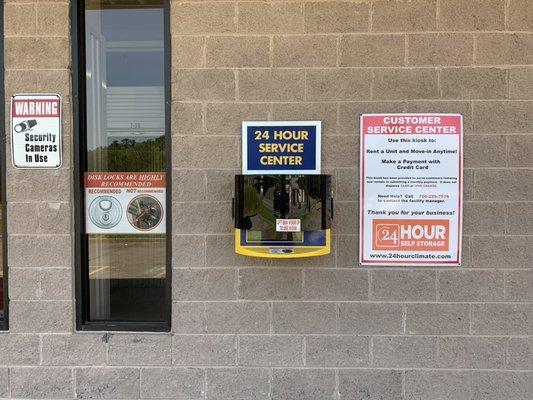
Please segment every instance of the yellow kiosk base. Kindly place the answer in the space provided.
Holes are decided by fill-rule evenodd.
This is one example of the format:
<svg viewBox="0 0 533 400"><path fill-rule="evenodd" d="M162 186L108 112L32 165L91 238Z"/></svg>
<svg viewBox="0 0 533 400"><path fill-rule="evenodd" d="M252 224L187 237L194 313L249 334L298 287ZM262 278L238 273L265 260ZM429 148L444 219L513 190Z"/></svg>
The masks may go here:
<svg viewBox="0 0 533 400"><path fill-rule="evenodd" d="M268 244L267 243L258 245L258 242L247 244L242 235L242 229L235 229L235 252L242 255L255 257L270 258L299 258L320 256L330 254L331 248L331 236L330 229L324 230L325 234L325 245L308 245L304 242L302 243L296 242L292 245L287 243L279 244L272 243Z"/></svg>

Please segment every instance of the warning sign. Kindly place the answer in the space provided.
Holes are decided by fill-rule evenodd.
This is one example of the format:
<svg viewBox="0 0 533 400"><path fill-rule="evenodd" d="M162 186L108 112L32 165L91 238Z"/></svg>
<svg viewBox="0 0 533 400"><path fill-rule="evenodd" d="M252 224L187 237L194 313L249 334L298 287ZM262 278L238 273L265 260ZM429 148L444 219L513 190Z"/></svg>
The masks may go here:
<svg viewBox="0 0 533 400"><path fill-rule="evenodd" d="M165 173L153 172L87 172L84 177L85 183L85 197L86 233L129 234L165 233L166 229L165 219L166 192Z"/></svg>
<svg viewBox="0 0 533 400"><path fill-rule="evenodd" d="M457 114L367 114L361 116L361 174L360 241L359 262L364 265L460 265L462 225L462 116Z"/></svg>
<svg viewBox="0 0 533 400"><path fill-rule="evenodd" d="M12 159L13 165L17 168L59 168L61 164L61 99L59 95L53 94L17 94L12 97L11 108L11 127Z"/></svg>

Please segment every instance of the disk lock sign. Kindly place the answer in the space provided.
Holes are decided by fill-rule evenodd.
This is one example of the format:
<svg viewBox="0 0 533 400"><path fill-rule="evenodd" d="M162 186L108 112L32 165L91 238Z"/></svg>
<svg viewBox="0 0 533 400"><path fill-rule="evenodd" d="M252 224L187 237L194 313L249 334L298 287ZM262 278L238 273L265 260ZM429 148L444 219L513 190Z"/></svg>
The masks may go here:
<svg viewBox="0 0 533 400"><path fill-rule="evenodd" d="M361 185L360 230L360 263L371 265L460 265L461 256L462 202L462 116L457 114L369 114L361 116Z"/></svg>
<svg viewBox="0 0 533 400"><path fill-rule="evenodd" d="M320 147L321 121L261 121L259 122L243 122L242 132L243 154L243 174L320 174Z"/></svg>

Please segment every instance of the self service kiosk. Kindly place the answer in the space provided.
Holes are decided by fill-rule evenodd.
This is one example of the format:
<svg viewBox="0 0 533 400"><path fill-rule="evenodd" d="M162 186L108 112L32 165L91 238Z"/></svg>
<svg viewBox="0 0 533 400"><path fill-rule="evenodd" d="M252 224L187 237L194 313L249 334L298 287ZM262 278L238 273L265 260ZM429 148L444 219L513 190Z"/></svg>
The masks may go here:
<svg viewBox="0 0 533 400"><path fill-rule="evenodd" d="M235 253L249 256L273 258L291 258L316 256L329 254L331 245L330 226L333 215L333 204L331 186L331 176L327 175L236 175L235 182L234 214L235 224Z"/></svg>

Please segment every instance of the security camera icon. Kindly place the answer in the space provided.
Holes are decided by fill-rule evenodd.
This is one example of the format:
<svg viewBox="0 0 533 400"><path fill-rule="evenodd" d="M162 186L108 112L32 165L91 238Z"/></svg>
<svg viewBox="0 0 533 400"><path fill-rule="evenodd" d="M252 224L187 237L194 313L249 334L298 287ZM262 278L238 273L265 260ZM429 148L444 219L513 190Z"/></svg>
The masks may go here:
<svg viewBox="0 0 533 400"><path fill-rule="evenodd" d="M99 196L92 201L89 207L89 212L88 210L89 217L93 224L102 229L110 229L116 226L122 218L122 206L116 198L109 196Z"/></svg>
<svg viewBox="0 0 533 400"><path fill-rule="evenodd" d="M36 120L25 120L27 121L23 121L13 127L16 133L22 133L31 129L38 124Z"/></svg>

